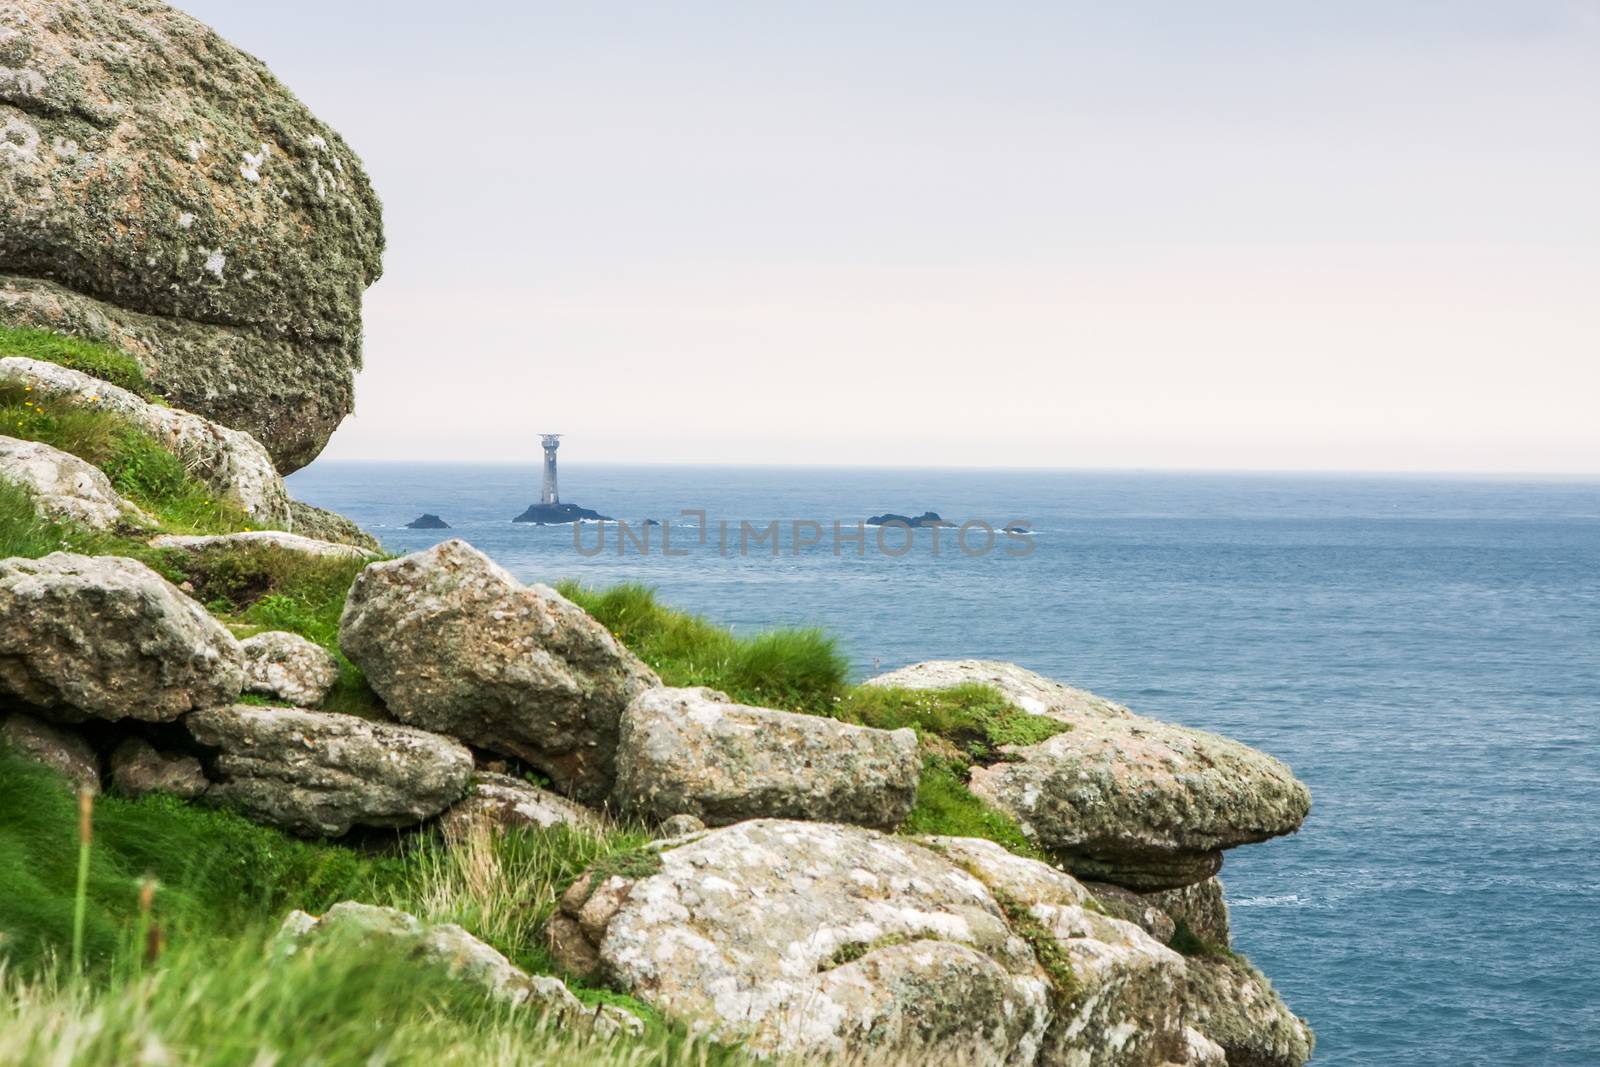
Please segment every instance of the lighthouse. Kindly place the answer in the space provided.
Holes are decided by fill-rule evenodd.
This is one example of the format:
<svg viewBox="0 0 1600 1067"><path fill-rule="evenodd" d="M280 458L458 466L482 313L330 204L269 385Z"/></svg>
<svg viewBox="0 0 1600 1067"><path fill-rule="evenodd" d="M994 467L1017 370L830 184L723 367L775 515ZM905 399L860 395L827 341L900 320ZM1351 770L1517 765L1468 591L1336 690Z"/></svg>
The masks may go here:
<svg viewBox="0 0 1600 1067"><path fill-rule="evenodd" d="M544 454L543 467L543 476L540 500L540 504L547 506L559 504L557 477L557 451L560 441L561 434L542 434L542 445Z"/></svg>
<svg viewBox="0 0 1600 1067"><path fill-rule="evenodd" d="M541 441L544 455L542 485L539 503L530 505L521 515L511 521L539 525L568 524L593 520L614 521L594 510L572 504L561 504L559 497L557 474L557 452L562 434L542 434Z"/></svg>

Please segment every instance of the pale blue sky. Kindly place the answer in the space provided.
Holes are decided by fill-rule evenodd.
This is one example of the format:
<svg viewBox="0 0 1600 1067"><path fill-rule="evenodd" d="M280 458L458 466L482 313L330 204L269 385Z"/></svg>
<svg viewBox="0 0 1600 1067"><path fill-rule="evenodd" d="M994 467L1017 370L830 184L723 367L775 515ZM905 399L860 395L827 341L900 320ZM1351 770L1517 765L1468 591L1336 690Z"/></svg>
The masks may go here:
<svg viewBox="0 0 1600 1067"><path fill-rule="evenodd" d="M328 457L532 459L537 429L569 433L565 459L859 464L1600 471L1600 0L1187 3L486 3L190 0L180 4L262 59L364 157L386 207L386 277L369 293L367 361L355 416L335 435Z"/></svg>

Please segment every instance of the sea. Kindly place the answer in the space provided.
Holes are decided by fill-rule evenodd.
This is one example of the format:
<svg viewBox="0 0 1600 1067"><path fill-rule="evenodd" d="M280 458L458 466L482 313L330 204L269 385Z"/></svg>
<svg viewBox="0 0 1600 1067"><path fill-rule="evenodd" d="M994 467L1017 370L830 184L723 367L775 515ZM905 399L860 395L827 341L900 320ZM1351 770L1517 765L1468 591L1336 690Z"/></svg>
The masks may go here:
<svg viewBox="0 0 1600 1067"><path fill-rule="evenodd" d="M318 463L288 479L294 496L355 518L397 554L460 536L527 581L648 582L668 602L749 634L777 625L817 624L837 635L860 677L928 658L1006 659L1122 702L1149 716L1228 734L1285 760L1314 792L1314 811L1299 834L1228 853L1223 873L1238 948L1252 958L1318 1034L1317 1066L1600 1065L1600 483L1591 480L1461 477L562 465L562 498L627 521L630 531L512 524L539 492L536 466ZM870 515L933 510L958 526L939 529L862 528ZM405 529L423 511L442 515L451 530Z"/></svg>

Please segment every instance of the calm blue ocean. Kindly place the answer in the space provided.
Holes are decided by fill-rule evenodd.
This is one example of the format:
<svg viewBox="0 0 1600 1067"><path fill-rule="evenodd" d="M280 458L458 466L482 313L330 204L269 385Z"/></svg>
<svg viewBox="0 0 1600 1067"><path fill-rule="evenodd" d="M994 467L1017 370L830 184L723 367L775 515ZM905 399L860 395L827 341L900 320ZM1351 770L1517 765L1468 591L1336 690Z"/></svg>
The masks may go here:
<svg viewBox="0 0 1600 1067"><path fill-rule="evenodd" d="M819 623L841 636L861 675L925 658L980 657L1013 660L1155 716L1232 735L1287 760L1315 792L1314 813L1298 836L1231 852L1223 871L1239 943L1319 1032L1318 1065L1600 1065L1600 486L1595 483L1390 477L562 466L563 499L624 518L682 522L680 508L705 509L712 527L706 546L684 525L671 530L685 557L637 554L578 555L569 530L509 523L538 494L535 467L319 464L290 478L295 496L356 518L398 553L463 536L525 580L648 581L670 602L747 632L780 623ZM951 519L1032 520L1032 554L964 556L948 532L936 557L927 530L909 555L833 553L831 526L887 510L916 514L930 508ZM782 553L737 554L738 520L784 523ZM787 524L800 519L824 524L823 544L793 556ZM439 512L455 529L434 533L400 528L423 511ZM717 553L717 520L733 522L731 554Z"/></svg>

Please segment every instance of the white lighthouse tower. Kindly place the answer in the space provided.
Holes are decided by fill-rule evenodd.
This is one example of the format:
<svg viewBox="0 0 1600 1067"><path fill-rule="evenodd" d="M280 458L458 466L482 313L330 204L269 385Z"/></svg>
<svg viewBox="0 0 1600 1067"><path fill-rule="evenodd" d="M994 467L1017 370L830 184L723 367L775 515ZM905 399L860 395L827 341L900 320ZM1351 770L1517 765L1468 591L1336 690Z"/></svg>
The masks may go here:
<svg viewBox="0 0 1600 1067"><path fill-rule="evenodd" d="M541 505L555 505L559 503L557 479L557 452L561 434L542 434L542 445L544 453L542 486L540 500Z"/></svg>

